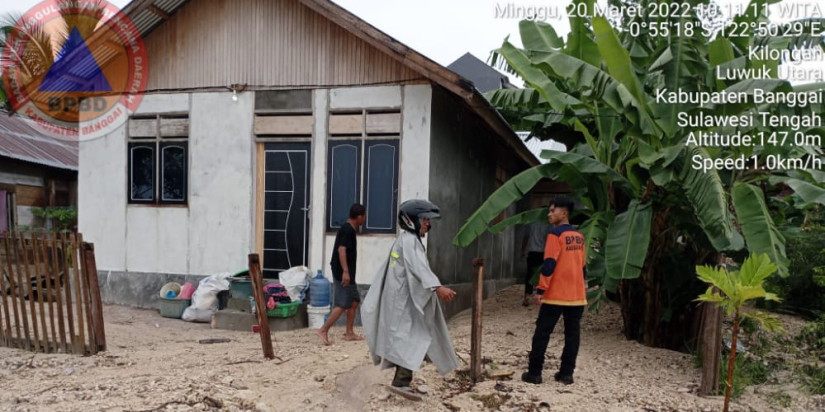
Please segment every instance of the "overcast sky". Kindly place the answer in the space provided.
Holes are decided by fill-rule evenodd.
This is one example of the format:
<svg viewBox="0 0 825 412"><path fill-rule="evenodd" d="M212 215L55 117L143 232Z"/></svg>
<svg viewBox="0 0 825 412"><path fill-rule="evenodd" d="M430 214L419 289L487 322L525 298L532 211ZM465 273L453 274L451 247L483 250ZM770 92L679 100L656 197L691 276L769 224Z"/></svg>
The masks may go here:
<svg viewBox="0 0 825 412"><path fill-rule="evenodd" d="M497 10L533 7L547 13L548 7L563 9L569 1L523 0L510 1L483 0L335 0L336 3L410 47L443 65L447 65L468 51L482 60L486 60L490 52L501 45L505 37L510 35L515 44L520 44L518 33L518 22L520 18L516 16L509 18L496 17ZM0 12L5 13L11 11L23 12L40 3L35 0L0 0ZM549 19L560 35L570 30L566 19ZM120 8L127 4L129 0L108 0ZM748 0L722 0L726 2L744 2ZM193 0L191 4L210 0Z"/></svg>
<svg viewBox="0 0 825 412"><path fill-rule="evenodd" d="M422 0L410 1L336 0L335 2L376 27L410 47L443 65L447 65L468 51L482 60L486 60L491 50L499 47L506 36L511 33L513 39L518 39L518 19L495 19L496 5L503 9L509 3L484 0ZM0 10L4 13L10 11L24 12L40 2L33 0L0 0ZM126 0L109 0L113 4L121 8L129 2ZM193 0L192 4L209 0ZM536 3L522 3L531 5Z"/></svg>
<svg viewBox="0 0 825 412"><path fill-rule="evenodd" d="M486 61L491 50L496 49L508 35L514 44L519 45L518 26L519 16L501 17L501 11L531 8L537 8L539 12L548 12L560 8L561 12L568 1L526 0L507 1L483 0L334 0L340 5L401 42L439 63L446 66L468 51L480 59ZM41 2L34 0L0 0L0 14L12 11L23 12ZM562 36L569 30L569 26L566 18L548 20ZM722 4L747 4L747 0L718 0ZM123 7L129 0L109 0L114 6ZM784 3L795 2L811 4L815 0L785 0ZM191 4L210 0L192 0ZM607 3L602 0L598 3Z"/></svg>

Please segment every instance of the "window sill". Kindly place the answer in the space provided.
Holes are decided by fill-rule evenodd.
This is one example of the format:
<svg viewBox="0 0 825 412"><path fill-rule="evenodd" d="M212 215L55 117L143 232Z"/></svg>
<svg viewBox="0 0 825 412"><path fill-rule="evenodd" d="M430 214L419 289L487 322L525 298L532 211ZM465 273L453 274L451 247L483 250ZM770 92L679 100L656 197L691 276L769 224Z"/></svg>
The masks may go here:
<svg viewBox="0 0 825 412"><path fill-rule="evenodd" d="M188 208L188 204L166 204L144 203L127 203L127 207L146 208Z"/></svg>
<svg viewBox="0 0 825 412"><path fill-rule="evenodd" d="M359 237L367 236L372 237L384 237L393 238L397 236L399 232L358 232L357 235ZM331 236L336 236L338 229L327 229L325 234Z"/></svg>

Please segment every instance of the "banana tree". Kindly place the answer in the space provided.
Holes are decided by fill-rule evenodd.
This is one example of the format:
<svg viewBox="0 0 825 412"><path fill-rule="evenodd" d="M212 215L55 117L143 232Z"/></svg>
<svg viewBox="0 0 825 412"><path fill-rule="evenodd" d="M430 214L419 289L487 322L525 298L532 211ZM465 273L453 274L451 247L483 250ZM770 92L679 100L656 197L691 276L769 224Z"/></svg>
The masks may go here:
<svg viewBox="0 0 825 412"><path fill-rule="evenodd" d="M24 15L17 13L9 13L0 18L0 58L5 69L13 68L20 71L20 83L17 88L41 82L62 51L61 47L66 44L70 31L76 30L82 39L89 39L100 24L104 17L105 6L103 0L84 1L78 0L56 0L55 5L59 12L59 16L46 22L33 19L24 22ZM9 111L15 111L8 99L8 84L2 84L0 88L0 107ZM23 42L24 47L14 44Z"/></svg>
<svg viewBox="0 0 825 412"><path fill-rule="evenodd" d="M618 293L622 300L625 335L649 345L682 348L689 337L693 295L701 286L692 271L684 269L713 261L717 252L740 253L746 250L771 256L783 276L787 270L783 235L770 214L771 194L780 184L802 189L794 199L783 200L800 207L825 201L825 186L818 170L788 171L753 169L738 171L698 170L692 166L696 158L822 155L821 147L704 147L687 143L692 133L755 133L776 131L758 121L734 131L724 127L692 127L678 123L678 113L757 117L758 112L793 113L801 109L780 105L735 104L703 106L686 102L671 104L654 99L655 90L707 91L791 91L796 88L784 81L769 79L724 82L708 74L717 66L752 68L778 65L778 61L753 61L746 58L747 49L764 43L778 49L806 42L821 46L822 39L765 39L754 36L730 38L672 30L669 36L630 36L628 30L615 27L604 17L593 15L593 0L575 0L576 10L589 9L592 17L571 17L571 32L565 42L548 23L522 20L519 25L523 46L519 48L506 40L492 57L524 80L526 89L493 91L487 96L516 126L529 128L537 136L544 139L559 134L576 136L579 143L566 153L546 152L541 155L551 161L515 176L494 193L469 218L453 239L456 245L465 247L486 231L526 220L530 213L488 226L506 207L526 195L540 179L549 178L568 183L583 204L581 230L589 243L588 272L590 285L600 285L588 299L597 304L610 292ZM769 1L755 1L735 21L744 23L765 21L761 11ZM702 18L696 8L692 15L664 19L673 27L686 27ZM821 91L823 84L798 86ZM691 1L692 5L710 6L710 1ZM822 130L811 129L804 133L822 136ZM822 111L821 105L804 109Z"/></svg>

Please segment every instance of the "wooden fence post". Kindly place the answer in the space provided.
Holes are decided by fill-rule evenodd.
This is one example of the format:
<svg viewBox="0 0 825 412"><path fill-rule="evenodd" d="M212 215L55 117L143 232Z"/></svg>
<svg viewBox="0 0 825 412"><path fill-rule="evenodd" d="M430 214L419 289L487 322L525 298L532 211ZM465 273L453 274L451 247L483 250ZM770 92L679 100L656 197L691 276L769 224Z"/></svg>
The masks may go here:
<svg viewBox="0 0 825 412"><path fill-rule="evenodd" d="M17 302L15 298L18 292L15 286L15 272L12 266L12 259L17 263L16 252L16 247L14 243L13 232L6 232L6 236L3 240L6 255L5 264L6 275L2 276L3 280L2 284L3 302L3 308L6 321L5 325L6 335L6 346L11 347L15 347L17 342L15 342L12 332L12 323L14 324L18 339L20 335L20 323ZM10 302L15 321L13 323L10 312L8 308ZM9 284L4 284L7 279ZM6 294L7 288L10 293Z"/></svg>
<svg viewBox="0 0 825 412"><path fill-rule="evenodd" d="M474 292L472 304L472 318L471 341L471 355L470 374L473 381L478 383L482 378L482 361L481 348L482 326L483 277L484 260L479 258L473 259L473 266L477 271L473 279L473 288Z"/></svg>
<svg viewBox="0 0 825 412"><path fill-rule="evenodd" d="M708 302L702 303L701 338L702 364L702 371L699 392L700 395L716 395L719 385L719 369L721 361L722 331L722 308L715 304ZM718 264L723 267L725 266L726 256L720 253L718 260Z"/></svg>
<svg viewBox="0 0 825 412"><path fill-rule="evenodd" d="M268 359L275 358L269 327L264 298L263 283L259 257L258 254L248 254L249 269L250 277L253 288L253 296L255 300L255 306L259 327L264 357Z"/></svg>
<svg viewBox="0 0 825 412"><path fill-rule="evenodd" d="M83 252L85 257L86 271L91 301L91 310L94 334L94 341L95 351L105 351L106 347L105 330L104 325L102 305L102 300L100 292L94 252L94 247L93 243L83 242Z"/></svg>

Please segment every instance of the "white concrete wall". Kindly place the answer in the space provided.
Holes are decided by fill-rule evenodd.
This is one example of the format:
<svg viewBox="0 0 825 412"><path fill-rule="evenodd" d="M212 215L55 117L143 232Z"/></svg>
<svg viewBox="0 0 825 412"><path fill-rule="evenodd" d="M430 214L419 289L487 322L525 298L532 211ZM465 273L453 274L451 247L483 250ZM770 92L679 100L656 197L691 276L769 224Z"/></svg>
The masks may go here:
<svg viewBox="0 0 825 412"><path fill-rule="evenodd" d="M81 144L79 198L81 232L96 245L98 266L101 270L185 274L209 274L246 268L246 255L254 249L255 149L252 132L254 105L253 93L241 93L237 102L231 101L231 93L196 93L146 96L141 106L142 113L190 112L189 163L189 201L187 207L159 207L127 204L127 143L124 126L102 138ZM322 268L326 276L331 278L330 261L335 234L324 231L326 191L327 113L331 109L402 108L402 127L399 180L399 202L411 198L426 197L429 190L428 173L420 173L429 168L432 91L430 85L415 85L316 90L313 97L315 118L312 157L309 264L312 269ZM366 234L358 238L358 283L369 284L396 238L393 234Z"/></svg>
<svg viewBox="0 0 825 412"><path fill-rule="evenodd" d="M78 229L86 241L95 243L96 265L99 270L125 270L127 245L126 240L127 168L127 155L126 124L100 138L88 141L81 141L79 147L78 196Z"/></svg>
<svg viewBox="0 0 825 412"><path fill-rule="evenodd" d="M330 109L352 109L375 108L397 108L401 106L402 102L401 86L376 86L374 87L365 87L339 88L330 90L330 94L329 105Z"/></svg>
<svg viewBox="0 0 825 412"><path fill-rule="evenodd" d="M405 200L415 198L427 198L429 191L430 146L432 99L432 88L428 85L413 85L404 87L404 105L402 111L402 131L399 194L399 203Z"/></svg>
<svg viewBox="0 0 825 412"><path fill-rule="evenodd" d="M232 93L201 93L192 95L189 148L191 161L189 179L189 274L209 274L228 271L234 272L248 266L247 255L254 250L253 235L254 154L252 130L253 124L254 93L239 93L237 103L231 99Z"/></svg>
<svg viewBox="0 0 825 412"><path fill-rule="evenodd" d="M313 103L314 123L313 136L311 146L311 159L310 202L310 214L308 267L314 270L323 269L325 273L329 272L328 263L329 259L325 259L324 251L328 249L325 247L326 185L326 175L328 115L329 103L330 99L329 90L322 89L313 91Z"/></svg>
<svg viewBox="0 0 825 412"><path fill-rule="evenodd" d="M95 243L98 268L102 270L179 274L207 274L237 270L247 266L247 255L253 248L253 230L254 156L252 132L253 93L241 93L237 102L232 101L230 93L146 95L137 113L188 112L190 116L188 206L127 205L127 141L124 125L103 138L81 143L78 191L79 215L79 229L86 239Z"/></svg>

